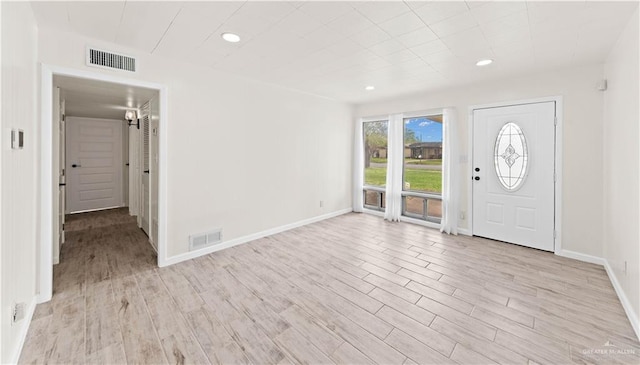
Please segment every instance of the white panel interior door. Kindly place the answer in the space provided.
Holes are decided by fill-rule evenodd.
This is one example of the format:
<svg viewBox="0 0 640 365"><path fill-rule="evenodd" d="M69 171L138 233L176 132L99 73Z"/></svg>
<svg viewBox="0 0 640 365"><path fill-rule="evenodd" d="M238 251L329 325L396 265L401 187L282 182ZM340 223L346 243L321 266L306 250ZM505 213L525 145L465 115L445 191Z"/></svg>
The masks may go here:
<svg viewBox="0 0 640 365"><path fill-rule="evenodd" d="M141 193L141 207L140 211L141 215L141 227L146 234L150 236L150 184L150 122L149 105L148 103L141 108L140 122L141 132L141 161L142 171L141 180L142 184Z"/></svg>
<svg viewBox="0 0 640 365"><path fill-rule="evenodd" d="M67 180L67 211L71 213L119 207L123 205L122 184L122 121L68 117L67 122L66 146L67 150L66 166Z"/></svg>
<svg viewBox="0 0 640 365"><path fill-rule="evenodd" d="M555 175L555 102L538 103L473 110L473 234L484 237L549 251L554 251Z"/></svg>

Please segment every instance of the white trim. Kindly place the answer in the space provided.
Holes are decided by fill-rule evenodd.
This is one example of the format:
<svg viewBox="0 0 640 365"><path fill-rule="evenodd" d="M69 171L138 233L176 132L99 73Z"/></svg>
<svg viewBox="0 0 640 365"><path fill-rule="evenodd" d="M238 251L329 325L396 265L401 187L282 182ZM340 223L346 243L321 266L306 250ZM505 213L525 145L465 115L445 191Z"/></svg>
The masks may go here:
<svg viewBox="0 0 640 365"><path fill-rule="evenodd" d="M621 303L629 320L638 340L640 340L640 323L638 315L634 310L632 305L625 293L610 265L608 261L604 259L604 267L610 280Z"/></svg>
<svg viewBox="0 0 640 365"><path fill-rule="evenodd" d="M390 117L390 114L383 114L385 115L380 115L365 117L360 118L360 123L370 122L383 121L388 121Z"/></svg>
<svg viewBox="0 0 640 365"><path fill-rule="evenodd" d="M181 254L167 258L160 267L171 265L222 250L253 241L267 236L272 235L296 228L306 225L335 217L352 212L352 208L347 208L322 215L299 221L270 229L230 240L217 245Z"/></svg>
<svg viewBox="0 0 640 365"><path fill-rule="evenodd" d="M168 173L167 169L168 155L168 121L169 117L168 108L168 87L162 86L159 90L159 121L158 152L159 156L158 167L158 233L157 241L158 253L158 267L168 266L165 263L167 259L167 238L168 234L167 232L168 220L167 216L168 212L167 204L168 192Z"/></svg>
<svg viewBox="0 0 640 365"><path fill-rule="evenodd" d="M405 222L430 228L435 229L439 231L440 229L440 224L414 218L401 215L400 218L400 222Z"/></svg>
<svg viewBox="0 0 640 365"><path fill-rule="evenodd" d="M416 111L400 113L403 114L403 119L413 118L420 117L425 117L443 114L445 107L441 108L437 108L425 110Z"/></svg>
<svg viewBox="0 0 640 365"><path fill-rule="evenodd" d="M568 258L603 266L620 301L624 309L628 319L638 339L640 340L640 323L638 315L635 312L631 303L625 293L617 278L608 261L604 258L568 250L559 250L555 252L556 255Z"/></svg>
<svg viewBox="0 0 640 365"><path fill-rule="evenodd" d="M19 360L21 353L25 343L28 332L36 306L37 298L35 295L29 304L27 309L26 316L20 321L22 326L18 334L18 342L12 354L9 358L11 359L9 363L13 364L17 364Z"/></svg>
<svg viewBox="0 0 640 365"><path fill-rule="evenodd" d="M556 118L557 122L556 127L555 156L556 154L555 167L556 178L555 187L555 250L562 250L562 200L563 178L563 148L562 148L564 139L563 134L563 117L564 113L562 96L555 97L556 109Z"/></svg>
<svg viewBox="0 0 640 365"><path fill-rule="evenodd" d="M458 233L459 235L472 236L471 230L470 230L466 228L458 228Z"/></svg>
<svg viewBox="0 0 640 365"><path fill-rule="evenodd" d="M384 212L382 211L372 209L365 207L364 206L362 214L363 213L370 214L376 216L383 218L384 218Z"/></svg>
<svg viewBox="0 0 640 365"><path fill-rule="evenodd" d="M51 186L53 179L53 173L52 171L53 163L51 155L53 146L52 125L53 111L52 107L53 101L53 70L49 67L42 65L41 72L41 107L40 160L40 238L39 291L37 298L38 303L49 301L52 297L53 285L53 210L53 193Z"/></svg>
<svg viewBox="0 0 640 365"><path fill-rule="evenodd" d="M114 209L125 207L125 205L120 205L116 206L113 206L109 207L92 209L76 211L70 212L66 214L76 214L92 212L99 211Z"/></svg>
<svg viewBox="0 0 640 365"><path fill-rule="evenodd" d="M159 130L159 165L158 208L158 266L166 266L167 208L167 156L168 94L168 89L165 85L133 79L45 64L41 64L41 116L41 130L40 139L41 151L40 158L41 162L40 175L41 223L40 232L40 273L39 278L40 291L37 296L37 302L41 303L51 300L53 283L52 232L52 189L50 189L52 178L52 162L51 158L52 142L52 127L53 75L59 75L127 85L155 90L159 92L160 113Z"/></svg>
<svg viewBox="0 0 640 365"><path fill-rule="evenodd" d="M437 223L435 223L401 215L400 217L400 221L405 223L414 224L438 230L440 229L440 225ZM384 212L371 209L365 207L363 210L363 213L370 214L379 217L384 218Z"/></svg>
<svg viewBox="0 0 640 365"><path fill-rule="evenodd" d="M465 217L466 218L467 226L466 230L467 230L469 236L473 236L473 183L468 183L474 175L470 172L473 170L474 163L473 162L473 135L474 131L473 124L473 113L474 109L470 106L467 120L469 133L468 135L467 148L467 172L470 173L469 176L465 176L467 179L467 205Z"/></svg>
<svg viewBox="0 0 640 365"><path fill-rule="evenodd" d="M474 130L473 115L474 110L492 108L538 103L551 102L555 102L555 114L557 121L555 137L555 173L556 179L554 191L554 228L555 232L554 253L558 255L562 252L562 187L563 175L562 170L563 166L562 161L563 157L562 153L563 137L563 97L561 96L542 97L538 98L474 105L469 106L469 129L468 150L470 163L469 168L470 172L473 168L473 134ZM469 230L473 236L473 184L468 184L468 189L467 216Z"/></svg>
<svg viewBox="0 0 640 365"><path fill-rule="evenodd" d="M555 252L556 255L576 260L604 266L606 264L606 260L603 258L595 256L569 250L560 250Z"/></svg>

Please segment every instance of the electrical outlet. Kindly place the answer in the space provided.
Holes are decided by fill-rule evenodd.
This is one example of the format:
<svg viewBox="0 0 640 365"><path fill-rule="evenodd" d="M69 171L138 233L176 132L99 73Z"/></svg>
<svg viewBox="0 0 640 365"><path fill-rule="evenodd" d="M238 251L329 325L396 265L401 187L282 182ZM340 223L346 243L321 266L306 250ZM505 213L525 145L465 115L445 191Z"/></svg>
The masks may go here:
<svg viewBox="0 0 640 365"><path fill-rule="evenodd" d="M319 205L320 209L321 208L325 205L324 204L323 200L320 200Z"/></svg>
<svg viewBox="0 0 640 365"><path fill-rule="evenodd" d="M466 218L466 211L460 211L459 218L461 220L465 220Z"/></svg>

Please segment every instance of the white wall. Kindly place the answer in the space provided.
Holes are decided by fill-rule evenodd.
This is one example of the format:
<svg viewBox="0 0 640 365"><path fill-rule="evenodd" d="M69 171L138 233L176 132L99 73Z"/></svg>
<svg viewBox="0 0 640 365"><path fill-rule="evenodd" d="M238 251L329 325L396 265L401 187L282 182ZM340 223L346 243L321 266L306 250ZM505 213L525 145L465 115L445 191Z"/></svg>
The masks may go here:
<svg viewBox="0 0 640 365"><path fill-rule="evenodd" d="M19 3L1 2L1 27L2 36L1 111L1 127L2 131L1 148L1 235L0 254L1 258L0 311L0 364L16 361L20 344L27 330L28 318L12 325L10 319L11 307L13 302L24 302L28 306L35 303L36 285L36 235L38 231L38 183L39 135L36 123L37 103L36 85L37 73L37 27L29 3ZM10 128L25 130L25 146L23 150L10 150Z"/></svg>
<svg viewBox="0 0 640 365"><path fill-rule="evenodd" d="M39 33L39 53L41 61L48 64L128 77L168 85L169 126L167 131L159 131L168 135L168 255L173 256L188 251L188 235L221 226L225 241L351 207L351 171L352 113L349 105L217 72L212 69L183 64L139 53L109 44L47 29ZM83 63L86 44L139 56L139 72L134 74L88 67ZM319 201L324 200L324 207L320 208Z"/></svg>
<svg viewBox="0 0 640 365"><path fill-rule="evenodd" d="M605 76L608 81L608 89L604 94L604 161L603 166L604 180L604 257L608 262L612 272L631 305L636 322L635 327L638 332L637 318L640 311L640 234L639 230L640 214L639 175L640 159L639 136L640 132L639 89L639 17L638 8L610 53L605 64ZM623 272L626 261L627 271Z"/></svg>
<svg viewBox="0 0 640 365"><path fill-rule="evenodd" d="M395 112L405 112L453 106L457 108L460 125L459 145L461 146L461 154L469 156L468 136L469 130L468 119L468 107L473 105L560 95L564 97L564 138L563 152L564 156L563 177L564 181L562 223L562 244L564 249L601 257L603 230L602 215L603 203L601 194L603 183L602 174L593 171L602 165L602 123L603 101L602 93L596 90L596 84L603 76L603 65L593 65L545 72L419 94L382 102L374 102L356 106L356 116L368 116L385 114ZM467 211L468 193L471 167L466 163L461 164L460 211ZM459 223L460 228L469 228L466 219Z"/></svg>

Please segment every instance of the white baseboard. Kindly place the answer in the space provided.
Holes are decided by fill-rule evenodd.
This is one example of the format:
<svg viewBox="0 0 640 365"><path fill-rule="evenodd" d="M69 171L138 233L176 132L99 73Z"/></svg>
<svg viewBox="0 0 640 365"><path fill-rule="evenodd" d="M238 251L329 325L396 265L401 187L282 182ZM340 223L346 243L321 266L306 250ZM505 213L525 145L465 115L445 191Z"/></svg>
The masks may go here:
<svg viewBox="0 0 640 365"><path fill-rule="evenodd" d="M164 262L159 265L162 267L169 266L180 262L188 260L211 253L232 247L252 241L271 235L279 233L299 227L324 220L348 213L352 212L352 208L347 208L341 210L303 220L263 231L249 235L230 240L217 245L198 250L185 253L167 258Z"/></svg>
<svg viewBox="0 0 640 365"><path fill-rule="evenodd" d="M606 259L605 262L604 267L617 294L619 299L632 326L638 339L640 340L640 325L639 318L637 314L634 310L631 303L622 288L617 278L608 261Z"/></svg>
<svg viewBox="0 0 640 365"><path fill-rule="evenodd" d="M458 228L458 234L468 236L472 236L472 234L470 230L465 228Z"/></svg>
<svg viewBox="0 0 640 365"><path fill-rule="evenodd" d="M561 250L555 252L556 255L573 259L594 264L602 265L604 266L607 261L603 258L599 257L581 253L573 251L561 249Z"/></svg>
<svg viewBox="0 0 640 365"><path fill-rule="evenodd" d="M19 360L27 335L33 315L35 310L36 304L36 298L35 295L29 304L25 317L22 321L19 322L22 327L19 331L18 336L18 342L12 353L10 357L10 364L17 364Z"/></svg>
<svg viewBox="0 0 640 365"><path fill-rule="evenodd" d="M580 253L568 250L558 250L556 255L590 263L601 265L604 267L610 280L630 322L635 333L640 341L640 324L638 316L635 312L629 300L619 282L608 261L604 258Z"/></svg>

